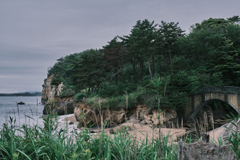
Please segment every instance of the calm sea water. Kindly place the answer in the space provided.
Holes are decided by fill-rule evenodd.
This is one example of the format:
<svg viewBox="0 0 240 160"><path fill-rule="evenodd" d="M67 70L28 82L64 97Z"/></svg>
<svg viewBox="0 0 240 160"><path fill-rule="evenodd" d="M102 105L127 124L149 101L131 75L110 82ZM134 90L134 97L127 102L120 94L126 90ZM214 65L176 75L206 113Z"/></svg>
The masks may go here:
<svg viewBox="0 0 240 160"><path fill-rule="evenodd" d="M41 97L39 96L36 97L32 96L27 97L23 96L24 97L19 96L17 97L0 97L0 129L2 129L3 125L3 123L8 123L10 119L9 117L12 117L17 120L16 121L15 125L17 126L21 126L24 124L31 125L42 124L42 118L41 118L44 107L44 105L38 103L41 101ZM18 104L16 103L21 101L25 103L25 105L16 105Z"/></svg>

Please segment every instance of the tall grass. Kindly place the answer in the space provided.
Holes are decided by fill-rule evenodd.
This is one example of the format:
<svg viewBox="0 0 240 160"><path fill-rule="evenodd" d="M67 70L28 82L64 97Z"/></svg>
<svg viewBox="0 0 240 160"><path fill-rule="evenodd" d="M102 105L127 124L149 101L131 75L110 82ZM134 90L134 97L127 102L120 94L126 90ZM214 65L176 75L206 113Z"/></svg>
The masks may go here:
<svg viewBox="0 0 240 160"><path fill-rule="evenodd" d="M70 135L66 135L62 129L57 129L58 125L58 118L49 116L43 117L44 123L44 127L36 126L32 127L25 125L19 128L15 127L16 120L10 118L9 124L4 124L3 128L0 132L0 159L35 159L39 160L44 159L79 159L83 160L96 159L112 160L113 159L136 160L143 160L147 159L151 160L160 159L169 159L173 160L177 159L177 146L172 144L168 141L169 137L161 135L161 141L159 138L153 139L149 141L147 136L145 140L140 141L130 135L127 130L116 133L112 136L106 134L103 129L100 135L96 136L92 135L89 129L85 129L79 133L75 132ZM160 147L162 151L158 151Z"/></svg>
<svg viewBox="0 0 240 160"><path fill-rule="evenodd" d="M227 140L229 140L227 141L231 144L231 148L236 154L238 159L240 159L240 126L239 128L240 124L240 113L239 115L235 117L232 115L234 117L233 121L229 122L234 126L230 128L227 128L230 133L231 133Z"/></svg>

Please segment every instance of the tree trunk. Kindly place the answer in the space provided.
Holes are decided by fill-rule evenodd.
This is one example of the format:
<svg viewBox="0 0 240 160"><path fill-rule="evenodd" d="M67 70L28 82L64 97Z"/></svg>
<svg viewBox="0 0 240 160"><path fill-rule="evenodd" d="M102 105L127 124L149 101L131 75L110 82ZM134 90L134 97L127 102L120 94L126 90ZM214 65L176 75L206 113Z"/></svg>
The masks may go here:
<svg viewBox="0 0 240 160"><path fill-rule="evenodd" d="M134 82L137 82L137 78L136 67L134 62L132 62L132 64L134 72Z"/></svg>
<svg viewBox="0 0 240 160"><path fill-rule="evenodd" d="M143 61L141 59L140 63L141 75L141 79L143 79Z"/></svg>
<svg viewBox="0 0 240 160"><path fill-rule="evenodd" d="M160 60L158 64L159 66L159 75L161 72L161 62Z"/></svg>
<svg viewBox="0 0 240 160"><path fill-rule="evenodd" d="M98 81L97 86L97 91L99 91L99 89L100 83Z"/></svg>
<svg viewBox="0 0 240 160"><path fill-rule="evenodd" d="M152 80L152 75L150 63L150 57L149 55L148 61L148 65L150 77Z"/></svg>
<svg viewBox="0 0 240 160"><path fill-rule="evenodd" d="M120 76L121 78L121 73L119 73L118 76L118 81L119 83L121 79Z"/></svg>
<svg viewBox="0 0 240 160"><path fill-rule="evenodd" d="M171 52L169 42L168 45L168 49L170 60L170 64L172 69L172 63Z"/></svg>
<svg viewBox="0 0 240 160"><path fill-rule="evenodd" d="M118 74L116 74L115 77L115 83L118 84Z"/></svg>
<svg viewBox="0 0 240 160"><path fill-rule="evenodd" d="M91 88L91 92L94 93L94 86Z"/></svg>
<svg viewBox="0 0 240 160"><path fill-rule="evenodd" d="M152 73L154 76L155 72L155 59L154 55L150 58L152 58Z"/></svg>

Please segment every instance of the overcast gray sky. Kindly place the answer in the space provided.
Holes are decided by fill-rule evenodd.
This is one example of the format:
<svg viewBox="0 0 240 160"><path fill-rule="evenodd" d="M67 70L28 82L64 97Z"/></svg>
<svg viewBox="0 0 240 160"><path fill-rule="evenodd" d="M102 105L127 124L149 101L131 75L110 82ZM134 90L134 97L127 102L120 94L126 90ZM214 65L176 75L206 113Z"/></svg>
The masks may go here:
<svg viewBox="0 0 240 160"><path fill-rule="evenodd" d="M147 19L159 24L162 20L168 22L179 22L180 27L187 31L192 24L199 23L208 18L227 18L235 15L239 15L240 0L68 0L0 0L0 93L8 93L28 91L42 91L43 80L47 77L47 70L49 66L53 66L57 59L63 56L83 51L90 48L99 49L116 36L128 35L135 24L137 20L142 20Z"/></svg>

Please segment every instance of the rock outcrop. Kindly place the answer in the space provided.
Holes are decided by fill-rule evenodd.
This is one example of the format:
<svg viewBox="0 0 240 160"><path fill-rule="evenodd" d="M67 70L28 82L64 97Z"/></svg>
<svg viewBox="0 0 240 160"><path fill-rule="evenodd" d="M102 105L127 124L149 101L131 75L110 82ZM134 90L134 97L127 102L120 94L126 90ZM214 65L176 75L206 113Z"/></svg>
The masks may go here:
<svg viewBox="0 0 240 160"><path fill-rule="evenodd" d="M102 122L108 126L111 126L120 124L124 122L127 118L127 112L123 109L115 108L105 109L107 108L101 109L97 109L85 104L86 103L80 102L78 102L75 107L74 112L76 118L79 122L81 125L86 126L96 126L94 125L100 126Z"/></svg>
<svg viewBox="0 0 240 160"><path fill-rule="evenodd" d="M61 115L70 114L74 113L74 109L76 105L76 102L74 101L72 97L68 97L64 98L54 97L54 98L46 102L44 107L43 114L56 114Z"/></svg>
<svg viewBox="0 0 240 160"><path fill-rule="evenodd" d="M218 146L215 144L211 143L207 143L200 141L198 142L192 143L188 145L184 145L182 148L183 153L181 155L184 157L180 158L179 156L179 159L186 160L236 160L236 154L233 152L231 150L229 145L224 145Z"/></svg>
<svg viewBox="0 0 240 160"><path fill-rule="evenodd" d="M159 123L158 115L160 116L160 120L161 124L163 124L171 120L173 120L177 118L177 114L175 110L163 110L159 113L157 109L152 109L152 113L149 113L149 109L144 105L140 105L134 106L129 109L115 108L101 108L103 109L97 108L93 108L90 106L82 102L78 102L75 107L74 109L74 113L76 118L80 123L83 126L91 126L96 125L100 126L101 122L107 125L108 126L112 126L120 124L124 122L129 121L137 123L141 122L143 124L151 124L158 125Z"/></svg>
<svg viewBox="0 0 240 160"><path fill-rule="evenodd" d="M159 113L157 109L148 108L143 104L139 104L127 109L125 108L104 108L104 106L101 108L93 108L92 106L88 105L84 102L75 102L72 97L68 97L60 98L59 95L62 90L62 83L57 86L55 85L50 85L55 75L50 75L45 81L42 92L42 97L41 101L45 106L42 114L56 114L61 115L74 113L76 118L82 125L87 126L92 126L96 125L99 126L104 123L108 126L112 126L117 125L130 120L135 123L148 124L158 125L159 121L158 117L160 117L160 121L162 125L169 121L177 118L177 114L175 110L163 110Z"/></svg>
<svg viewBox="0 0 240 160"><path fill-rule="evenodd" d="M54 98L56 94L56 87L55 85L51 85L52 80L54 75L50 75L45 81L43 86L41 98L41 103L44 104L48 101L52 99L54 99Z"/></svg>
<svg viewBox="0 0 240 160"><path fill-rule="evenodd" d="M43 114L49 114L51 113L61 115L73 113L74 109L75 103L71 97L65 98L62 99L58 97L61 92L63 87L63 83L61 83L58 85L51 85L51 83L54 77L54 75L50 75L45 81L43 86L41 99L41 103L45 105L44 107Z"/></svg>

